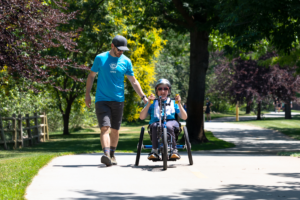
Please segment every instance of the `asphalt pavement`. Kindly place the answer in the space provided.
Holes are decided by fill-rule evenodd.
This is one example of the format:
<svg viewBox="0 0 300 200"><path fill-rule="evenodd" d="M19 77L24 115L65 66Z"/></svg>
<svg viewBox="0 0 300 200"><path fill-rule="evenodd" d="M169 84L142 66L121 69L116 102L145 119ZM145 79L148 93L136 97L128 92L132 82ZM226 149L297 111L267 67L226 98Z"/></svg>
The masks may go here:
<svg viewBox="0 0 300 200"><path fill-rule="evenodd" d="M211 130L216 137L235 143L237 147L223 150L193 152L194 165L189 165L187 154L181 152L181 160L168 163L169 167L165 172L162 168L162 162L156 162L148 161L145 152L141 156L139 166L134 166L136 154L132 153L117 153L116 157L118 162L118 166L107 167L100 163L101 154L85 154L59 157L52 160L48 165L41 169L28 188L25 197L30 200L53 199L57 200L112 199L177 199L230 200L234 199L265 200L281 199L295 200L300 199L300 158L285 156L277 156L275 152L283 150L300 150L300 141L293 140L278 132L245 125L226 123L217 120L205 124L205 129Z"/></svg>

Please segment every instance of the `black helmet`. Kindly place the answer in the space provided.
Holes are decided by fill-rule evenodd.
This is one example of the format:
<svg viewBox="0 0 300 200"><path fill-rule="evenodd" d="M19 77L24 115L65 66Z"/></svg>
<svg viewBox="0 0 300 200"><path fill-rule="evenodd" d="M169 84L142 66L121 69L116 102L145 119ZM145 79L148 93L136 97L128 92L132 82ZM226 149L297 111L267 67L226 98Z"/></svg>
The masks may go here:
<svg viewBox="0 0 300 200"><path fill-rule="evenodd" d="M171 86L170 82L166 79L159 79L157 83L155 85L155 93L156 91L158 86L162 84L167 85L168 85L170 92L171 94Z"/></svg>

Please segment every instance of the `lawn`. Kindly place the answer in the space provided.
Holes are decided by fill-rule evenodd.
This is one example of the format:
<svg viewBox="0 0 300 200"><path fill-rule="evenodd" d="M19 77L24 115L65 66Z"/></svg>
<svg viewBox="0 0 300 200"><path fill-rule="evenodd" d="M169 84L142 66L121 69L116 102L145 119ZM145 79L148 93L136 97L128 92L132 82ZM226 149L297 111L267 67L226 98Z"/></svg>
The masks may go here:
<svg viewBox="0 0 300 200"><path fill-rule="evenodd" d="M234 112L229 112L225 113L211 113L211 118L212 120L217 118L228 117L235 117L236 115L236 113ZM249 114L244 114L247 112L243 111L240 111L239 114L239 116L254 116L256 115L252 112ZM206 116L205 117L206 119Z"/></svg>
<svg viewBox="0 0 300 200"><path fill-rule="evenodd" d="M23 199L26 188L31 182L34 176L38 173L39 169L46 165L50 160L58 156L83 153L97 153L102 152L99 137L99 128L88 128L86 129L74 129L71 131L71 135L62 135L62 132L54 132L50 133L50 140L39 144L33 147L29 147L17 150L0 151L0 199ZM120 137L117 152L128 152L132 153L136 152L138 142L141 128L143 125L147 128L147 123L143 122L135 123L128 123L124 122L120 131ZM206 135L210 142L204 144L192 145L192 150L208 150L234 147L234 144L226 142L214 137L212 133L207 131ZM151 144L150 138L146 131L144 138L144 144Z"/></svg>
<svg viewBox="0 0 300 200"><path fill-rule="evenodd" d="M293 116L293 119L275 118L266 118L263 120L239 121L241 122L230 122L232 123L236 123L248 125L252 125L268 129L276 130L294 139L300 140L300 123L299 125L300 115L295 115L297 116ZM286 153L278 153L281 155L290 155L298 157L300 156L300 152L288 152L290 153L284 152Z"/></svg>

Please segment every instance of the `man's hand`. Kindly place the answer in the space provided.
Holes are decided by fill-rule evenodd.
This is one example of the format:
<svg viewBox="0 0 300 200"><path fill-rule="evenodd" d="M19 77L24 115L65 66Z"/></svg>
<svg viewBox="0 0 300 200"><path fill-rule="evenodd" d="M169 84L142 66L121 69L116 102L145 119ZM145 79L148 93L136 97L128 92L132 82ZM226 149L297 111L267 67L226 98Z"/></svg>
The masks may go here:
<svg viewBox="0 0 300 200"><path fill-rule="evenodd" d="M85 99L85 103L88 108L90 108L91 104L91 99L90 94L86 94Z"/></svg>
<svg viewBox="0 0 300 200"><path fill-rule="evenodd" d="M147 97L145 96L143 100L143 101L145 105L148 101Z"/></svg>

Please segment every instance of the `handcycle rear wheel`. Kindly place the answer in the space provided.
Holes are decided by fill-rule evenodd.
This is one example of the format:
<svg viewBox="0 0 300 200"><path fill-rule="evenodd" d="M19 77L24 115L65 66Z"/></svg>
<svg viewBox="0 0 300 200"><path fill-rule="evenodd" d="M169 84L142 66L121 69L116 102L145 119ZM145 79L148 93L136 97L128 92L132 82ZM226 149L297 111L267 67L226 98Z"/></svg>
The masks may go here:
<svg viewBox="0 0 300 200"><path fill-rule="evenodd" d="M167 165L168 155L168 151L167 136L167 130L168 129L164 128L163 137L163 169L166 170L167 170Z"/></svg>
<svg viewBox="0 0 300 200"><path fill-rule="evenodd" d="M135 165L136 166L140 165L139 164L140 156L143 143L143 139L144 133L145 128L143 127L142 126L139 140L138 146Z"/></svg>
<svg viewBox="0 0 300 200"><path fill-rule="evenodd" d="M184 134L186 146L189 159L190 166L191 165L193 165L193 162L191 150L191 145L189 139L188 132L186 126L182 129L184 129Z"/></svg>

